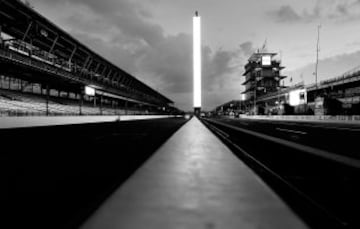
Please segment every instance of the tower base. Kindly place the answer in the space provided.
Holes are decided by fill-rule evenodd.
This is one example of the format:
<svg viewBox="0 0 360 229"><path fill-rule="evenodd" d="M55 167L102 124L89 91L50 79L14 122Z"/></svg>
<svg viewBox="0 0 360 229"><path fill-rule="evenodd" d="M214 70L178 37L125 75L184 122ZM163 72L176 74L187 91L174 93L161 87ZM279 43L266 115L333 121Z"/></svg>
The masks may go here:
<svg viewBox="0 0 360 229"><path fill-rule="evenodd" d="M194 107L194 115L200 117L201 109L201 107Z"/></svg>

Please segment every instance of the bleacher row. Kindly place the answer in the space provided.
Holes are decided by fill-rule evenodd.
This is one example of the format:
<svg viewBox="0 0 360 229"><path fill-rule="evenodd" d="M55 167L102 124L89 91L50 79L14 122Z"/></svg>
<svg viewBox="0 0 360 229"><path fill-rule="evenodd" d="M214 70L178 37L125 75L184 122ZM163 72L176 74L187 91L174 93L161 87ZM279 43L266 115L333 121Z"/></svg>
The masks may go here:
<svg viewBox="0 0 360 229"><path fill-rule="evenodd" d="M39 115L45 115L48 113L48 115L80 115L80 107L78 101L66 100L62 99L61 101L57 99L53 98L48 100L48 112L47 111L47 103L45 98L39 95L32 94L28 93L23 93L16 91L0 89L0 116L16 116ZM81 115L117 115L126 114L130 115L135 114L152 114L152 112L148 112L132 108L124 109L125 108L120 109L112 108L107 106L99 107L95 107L89 104L83 104L81 107Z"/></svg>

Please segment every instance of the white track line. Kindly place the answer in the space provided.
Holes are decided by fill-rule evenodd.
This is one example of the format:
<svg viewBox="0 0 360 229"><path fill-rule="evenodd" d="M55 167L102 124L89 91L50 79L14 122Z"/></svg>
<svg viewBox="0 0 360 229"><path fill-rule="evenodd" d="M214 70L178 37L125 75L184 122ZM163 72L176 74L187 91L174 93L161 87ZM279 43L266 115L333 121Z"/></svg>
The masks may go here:
<svg viewBox="0 0 360 229"><path fill-rule="evenodd" d="M284 132L288 132L298 134L306 135L308 133L306 132L300 131L288 129L280 128L276 128L276 130L283 131Z"/></svg>

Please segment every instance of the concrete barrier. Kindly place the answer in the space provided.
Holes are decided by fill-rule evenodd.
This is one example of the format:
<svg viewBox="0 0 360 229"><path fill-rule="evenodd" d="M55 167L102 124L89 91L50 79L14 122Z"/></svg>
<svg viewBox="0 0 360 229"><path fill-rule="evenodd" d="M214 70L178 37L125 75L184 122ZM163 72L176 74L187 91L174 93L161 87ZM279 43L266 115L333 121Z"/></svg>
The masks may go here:
<svg viewBox="0 0 360 229"><path fill-rule="evenodd" d="M139 120L154 119L163 118L180 117L173 115L115 115L111 116L32 116L10 117L0 117L0 129L11 128L31 127L42 126L67 125L76 124L93 123L122 121Z"/></svg>

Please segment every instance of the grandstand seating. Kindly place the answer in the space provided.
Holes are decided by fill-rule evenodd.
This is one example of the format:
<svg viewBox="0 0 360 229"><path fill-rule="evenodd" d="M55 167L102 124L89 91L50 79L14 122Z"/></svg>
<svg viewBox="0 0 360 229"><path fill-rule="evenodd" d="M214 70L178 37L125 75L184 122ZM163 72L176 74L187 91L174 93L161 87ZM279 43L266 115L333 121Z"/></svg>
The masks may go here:
<svg viewBox="0 0 360 229"><path fill-rule="evenodd" d="M4 89L0 89L0 116L13 116L36 115L46 115L46 100L43 96L24 92ZM80 109L78 101L70 99L50 97L48 104L48 115L79 115ZM81 113L84 115L110 115L133 114L144 114L144 111L139 110L135 109L127 109L126 111L123 109L117 109L109 107L105 105L100 109L99 107L95 107L91 104L85 103L81 108ZM150 112L149 114L154 114L154 112Z"/></svg>

